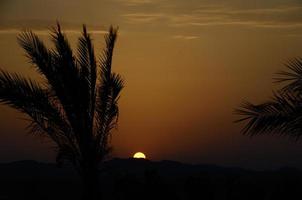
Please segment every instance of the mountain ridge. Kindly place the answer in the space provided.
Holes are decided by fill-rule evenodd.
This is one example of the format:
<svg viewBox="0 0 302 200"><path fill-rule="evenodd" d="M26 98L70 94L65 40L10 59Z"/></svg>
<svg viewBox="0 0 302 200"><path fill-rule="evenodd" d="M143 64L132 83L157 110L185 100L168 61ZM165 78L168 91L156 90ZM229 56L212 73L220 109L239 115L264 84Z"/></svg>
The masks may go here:
<svg viewBox="0 0 302 200"><path fill-rule="evenodd" d="M258 170L246 169L238 167L228 167L211 164L192 164L169 160L153 161L145 159L121 158L113 158L113 159L106 161L100 166L101 172L106 172L110 173L115 171L132 173L136 174L143 173L147 170L154 170L158 171L162 175L167 175L171 176L176 175L187 175L200 173L237 174L260 173L272 173L282 171L292 171L296 173L301 173L301 169L286 167L280 168L276 170ZM17 175L22 176L23 173L29 177L31 173L34 175L45 176L49 175L52 177L57 177L65 175L72 176L76 174L70 165L66 164L66 165L62 167L58 167L55 163L47 162L43 162L32 160L18 160L20 161L4 162L0 162L0 176L5 177L16 177Z"/></svg>

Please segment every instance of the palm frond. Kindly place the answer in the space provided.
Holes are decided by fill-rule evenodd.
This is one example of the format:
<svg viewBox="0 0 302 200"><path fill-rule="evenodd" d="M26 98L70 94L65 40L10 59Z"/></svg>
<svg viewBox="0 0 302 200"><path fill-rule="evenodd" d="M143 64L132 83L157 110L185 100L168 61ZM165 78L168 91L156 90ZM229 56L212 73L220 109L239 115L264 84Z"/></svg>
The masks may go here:
<svg viewBox="0 0 302 200"><path fill-rule="evenodd" d="M25 50L26 54L30 61L34 65L38 72L39 72L45 76L49 85L49 89L53 91L54 94L58 99L64 108L64 110L69 118L70 122L75 121L72 118L72 108L76 107L73 100L78 96L80 96L77 91L79 81L78 80L78 70L75 64L71 49L69 44L65 36L61 31L60 25L58 23L57 28L53 29L52 37L55 46L55 50L51 51L47 49L39 37L30 31L26 31L22 33L18 36L18 41L21 47Z"/></svg>
<svg viewBox="0 0 302 200"><path fill-rule="evenodd" d="M239 109L235 110L236 114L244 116L236 122L247 121L247 123L243 129L242 132L251 136L259 134L275 134L291 136L291 137L298 138L302 135L302 100L301 96L296 94L297 93L278 91L280 92L275 93L271 101L262 104L256 105L251 103L245 102Z"/></svg>
<svg viewBox="0 0 302 200"><path fill-rule="evenodd" d="M55 70L56 74L55 79L50 83L53 87L55 94L60 101L69 120L73 127L77 126L82 125L81 116L82 116L83 98L81 87L80 70L76 63L76 60L74 56L66 36L62 33L60 25L58 23L57 28L53 28L52 37L55 46L55 50L52 51L53 59L52 65ZM74 132L79 135L78 131Z"/></svg>
<svg viewBox="0 0 302 200"><path fill-rule="evenodd" d="M286 83L286 84L283 88L283 90L293 90L291 91L302 93L302 58L295 58L293 59L288 61L285 65L287 68L287 70L285 71L281 71L277 73L277 77L275 78L275 82L280 83Z"/></svg>
<svg viewBox="0 0 302 200"><path fill-rule="evenodd" d="M112 93L111 88L112 90L111 75L111 70L113 51L117 35L117 30L112 27L110 27L109 33L105 35L106 47L103 52L100 65L101 70L100 73L100 81L99 79L100 85L98 89L98 99L97 106L98 118L99 124L105 124L107 114L110 107L111 100L110 100Z"/></svg>
<svg viewBox="0 0 302 200"><path fill-rule="evenodd" d="M111 136L111 130L115 128L116 128L118 120L119 114L118 102L120 95L119 97L120 92L123 87L123 81L118 75L112 74L112 79L111 95L108 97L107 108L104 113L104 110L97 110L98 113L100 118L98 118L99 120L97 124L97 131L96 144L100 146L98 146L99 154L102 158L106 157L108 153L110 153L111 148L110 148L109 144Z"/></svg>
<svg viewBox="0 0 302 200"><path fill-rule="evenodd" d="M105 35L105 40L106 46L102 54L101 60L101 64L100 69L101 67L101 72L100 76L99 76L101 80L100 82L105 81L108 79L110 79L113 53L115 42L116 42L117 34L118 29L116 27L116 29L111 26L109 30L109 33Z"/></svg>
<svg viewBox="0 0 302 200"><path fill-rule="evenodd" d="M61 30L61 28L60 24L57 24L57 27L53 29L51 36L52 36L52 40L55 46L55 50L54 52L63 65L60 66L66 68L66 70L70 70L71 73L73 73L77 74L78 72L77 67L76 67L74 62L75 58L74 59L73 53L68 40ZM74 74L69 74L72 75Z"/></svg>
<svg viewBox="0 0 302 200"><path fill-rule="evenodd" d="M30 79L27 79L15 73L9 73L0 69L0 102L10 106L26 114L32 118L34 123L38 124L43 130L52 127L57 127L55 131L64 134L70 134L70 128L67 122L63 120L60 109L50 101L49 94L47 90L42 88L34 81ZM50 127L50 123L54 123L54 125Z"/></svg>
<svg viewBox="0 0 302 200"><path fill-rule="evenodd" d="M25 31L18 35L17 40L20 46L24 49L26 53L26 57L29 59L30 63L32 63L37 71L51 81L55 75L55 72L52 65L52 53L45 47L44 43L40 40L38 36L31 31Z"/></svg>
<svg viewBox="0 0 302 200"><path fill-rule="evenodd" d="M82 92L83 104L82 102L83 108L83 112L85 112L87 116L84 118L88 120L87 124L88 123L91 129L92 129L93 125L95 106L96 88L96 61L94 53L94 51L92 43L90 36L87 32L86 26L84 24L83 26L83 30L82 35L79 39L78 48L78 58L77 60L79 64L80 70L81 88L79 88Z"/></svg>
<svg viewBox="0 0 302 200"><path fill-rule="evenodd" d="M81 74L86 80L90 86L91 90L95 93L96 75L96 61L94 53L94 47L93 47L90 35L87 32L86 26L84 24L82 35L79 39L78 48L78 58L77 60L79 64L80 68Z"/></svg>
<svg viewBox="0 0 302 200"><path fill-rule="evenodd" d="M78 148L73 135L72 130L69 124L65 119L59 107L53 102L50 100L52 99L47 89L41 88L38 83L30 79L27 79L15 73L9 73L0 69L0 102L16 109L30 117L30 123L28 127L30 133L37 134L40 136L48 137L55 142L60 149L63 146L68 146L73 149L74 153L79 155Z"/></svg>
<svg viewBox="0 0 302 200"><path fill-rule="evenodd" d="M98 149L104 149L104 146L107 146L108 142L108 138L110 134L111 129L115 127L119 112L117 104L119 98L119 94L123 86L123 81L120 75L111 72L112 58L114 46L116 40L117 34L117 29L114 29L111 27L108 34L105 37L106 47L102 55L101 62L100 86L98 90L98 97L96 110L97 112L97 137L96 141L97 145L100 145Z"/></svg>

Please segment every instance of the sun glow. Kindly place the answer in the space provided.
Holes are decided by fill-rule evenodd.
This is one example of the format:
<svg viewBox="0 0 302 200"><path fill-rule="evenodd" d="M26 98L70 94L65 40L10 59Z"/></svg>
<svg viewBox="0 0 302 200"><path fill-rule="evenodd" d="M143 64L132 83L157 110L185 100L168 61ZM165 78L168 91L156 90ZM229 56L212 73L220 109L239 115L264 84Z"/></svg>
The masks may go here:
<svg viewBox="0 0 302 200"><path fill-rule="evenodd" d="M133 157L133 158L142 159L146 159L146 158L145 154L141 152L138 152L134 154Z"/></svg>

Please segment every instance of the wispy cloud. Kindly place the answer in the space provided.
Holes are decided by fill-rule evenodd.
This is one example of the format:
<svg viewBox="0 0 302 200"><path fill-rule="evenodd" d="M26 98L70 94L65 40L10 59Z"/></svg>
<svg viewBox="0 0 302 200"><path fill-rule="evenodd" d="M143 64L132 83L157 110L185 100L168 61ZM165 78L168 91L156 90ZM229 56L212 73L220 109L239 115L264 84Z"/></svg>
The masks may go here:
<svg viewBox="0 0 302 200"><path fill-rule="evenodd" d="M166 15L161 13L133 13L129 14L126 14L122 15L128 22L133 23L140 23L151 22L157 20L162 19L166 17Z"/></svg>
<svg viewBox="0 0 302 200"><path fill-rule="evenodd" d="M184 35L176 35L172 36L173 39L177 39L188 40L192 40L197 39L200 37L198 36Z"/></svg>
<svg viewBox="0 0 302 200"><path fill-rule="evenodd" d="M125 4L126 5L131 6L144 5L154 3L152 0L117 0L117 1Z"/></svg>
<svg viewBox="0 0 302 200"><path fill-rule="evenodd" d="M195 13L203 13L210 14L208 13L217 14L282 14L300 11L302 10L302 6L280 6L276 7L260 8L249 9L245 8L239 9L238 8L236 9L225 6L210 6L205 7L201 7L197 9L194 10Z"/></svg>
<svg viewBox="0 0 302 200"><path fill-rule="evenodd" d="M302 28L302 22L300 23L280 23L273 21L231 21L225 20L227 21L208 22L190 22L187 24L178 24L178 26L184 25L199 26L244 26L248 27L265 28L283 29L292 28Z"/></svg>
<svg viewBox="0 0 302 200"><path fill-rule="evenodd" d="M203 7L193 8L189 11L179 13L167 10L166 12L150 12L130 13L122 15L128 23L149 23L157 21L171 27L190 26L246 26L260 28L301 28L302 26L302 6L287 6L264 8L251 9L237 8L232 8L224 6L212 6L208 7Z"/></svg>
<svg viewBox="0 0 302 200"><path fill-rule="evenodd" d="M0 34L18 34L22 32L24 30L14 29L0 29ZM34 29L32 30L35 34L40 35L48 35L50 34L50 30L49 29L35 30ZM67 34L81 34L82 31L80 30L64 30L63 32ZM108 33L108 31L98 30L90 30L92 31L88 31L89 33L94 34L100 34L102 35Z"/></svg>
<svg viewBox="0 0 302 200"><path fill-rule="evenodd" d="M288 37L295 37L302 38L302 34L297 34L291 33L293 34L287 34Z"/></svg>

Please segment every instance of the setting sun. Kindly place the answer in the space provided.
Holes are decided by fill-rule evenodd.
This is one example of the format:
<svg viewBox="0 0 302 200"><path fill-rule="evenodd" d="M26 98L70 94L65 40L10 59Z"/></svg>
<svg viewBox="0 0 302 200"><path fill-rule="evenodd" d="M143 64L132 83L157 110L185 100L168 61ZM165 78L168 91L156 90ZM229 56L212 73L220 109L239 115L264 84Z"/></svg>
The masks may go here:
<svg viewBox="0 0 302 200"><path fill-rule="evenodd" d="M134 154L133 157L134 158L142 159L146 159L146 158L145 154L141 152L138 152Z"/></svg>

